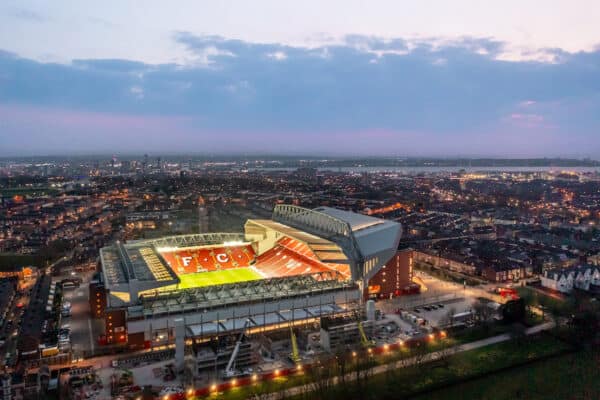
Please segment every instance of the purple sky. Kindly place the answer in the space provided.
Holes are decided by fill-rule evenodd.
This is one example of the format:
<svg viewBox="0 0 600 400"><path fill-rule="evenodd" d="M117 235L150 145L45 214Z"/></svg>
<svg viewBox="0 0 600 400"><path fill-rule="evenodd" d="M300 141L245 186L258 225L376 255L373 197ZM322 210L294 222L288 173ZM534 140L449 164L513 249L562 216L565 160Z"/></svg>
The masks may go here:
<svg viewBox="0 0 600 400"><path fill-rule="evenodd" d="M242 2L223 1L219 7L191 2L176 10L150 0L142 12L131 2L107 2L89 7L61 1L51 3L9 0L0 4L0 156L101 153L258 153L320 155L475 156L524 157L537 156L600 157L600 53L598 49L600 6L595 2L556 6L507 1L502 7L477 7L478 2L459 0L454 5L466 12L447 10L447 3L431 1L445 17L430 12L431 4L408 6L401 2L375 2L368 10L353 1L329 3L322 7L310 1L300 8L263 0L250 9Z"/></svg>

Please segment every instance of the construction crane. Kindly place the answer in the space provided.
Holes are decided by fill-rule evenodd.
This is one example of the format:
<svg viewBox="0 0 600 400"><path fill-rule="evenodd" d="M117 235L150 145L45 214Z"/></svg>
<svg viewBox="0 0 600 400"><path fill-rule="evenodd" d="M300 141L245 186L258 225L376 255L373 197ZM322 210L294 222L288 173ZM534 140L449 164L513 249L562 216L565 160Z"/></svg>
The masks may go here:
<svg viewBox="0 0 600 400"><path fill-rule="evenodd" d="M297 364L300 360L299 352L298 347L297 340L293 330L291 326L290 327L291 336L292 354L291 352L290 358L293 362Z"/></svg>
<svg viewBox="0 0 600 400"><path fill-rule="evenodd" d="M361 321L359 321L358 324L358 328L360 333L361 341L362 345L365 347L370 347L374 345L373 341L368 339L366 335Z"/></svg>
<svg viewBox="0 0 600 400"><path fill-rule="evenodd" d="M237 373L233 367L238 354L244 336L247 328L250 322L250 319L246 319L238 340L235 345L233 352L224 372L224 376L228 379L237 375Z"/></svg>

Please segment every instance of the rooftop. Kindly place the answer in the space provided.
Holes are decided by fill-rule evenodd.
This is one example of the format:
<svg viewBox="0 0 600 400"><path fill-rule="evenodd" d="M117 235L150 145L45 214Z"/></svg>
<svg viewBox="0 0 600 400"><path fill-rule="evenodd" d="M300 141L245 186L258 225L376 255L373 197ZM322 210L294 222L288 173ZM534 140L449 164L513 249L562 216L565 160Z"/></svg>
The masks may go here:
<svg viewBox="0 0 600 400"><path fill-rule="evenodd" d="M378 225L385 224L395 224L392 222L381 219L339 209L324 206L313 209L314 210L328 215L343 221L349 223L353 232L356 233L357 231Z"/></svg>
<svg viewBox="0 0 600 400"><path fill-rule="evenodd" d="M319 207L314 210L337 219L348 223L351 227L353 236L355 237L359 248L364 257L368 258L383 251L389 250L392 254L397 250L402 232L401 224L395 222L372 217L356 213L328 207Z"/></svg>

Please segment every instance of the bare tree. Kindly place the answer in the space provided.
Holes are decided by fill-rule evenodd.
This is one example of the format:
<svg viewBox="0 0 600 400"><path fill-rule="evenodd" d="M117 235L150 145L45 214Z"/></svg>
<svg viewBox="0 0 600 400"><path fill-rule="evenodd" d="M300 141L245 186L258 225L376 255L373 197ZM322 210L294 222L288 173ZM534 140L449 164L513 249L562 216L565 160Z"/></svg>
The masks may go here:
<svg viewBox="0 0 600 400"><path fill-rule="evenodd" d="M331 357L326 355L321 355L308 371L309 389L315 398L325 399L331 397L333 393L336 381L336 377L338 373L336 363L332 361Z"/></svg>
<svg viewBox="0 0 600 400"><path fill-rule="evenodd" d="M416 368L421 369L425 365L428 359L429 354L430 354L426 346L422 342L417 342L416 346L411 349L412 359Z"/></svg>
<svg viewBox="0 0 600 400"><path fill-rule="evenodd" d="M487 302L482 301L478 299L473 305L473 311L475 322L480 325L487 325L493 314L493 310L489 307Z"/></svg>
<svg viewBox="0 0 600 400"><path fill-rule="evenodd" d="M454 326L454 315L456 315L456 308L452 307L450 307L445 314L440 320L440 326L447 326L451 328Z"/></svg>
<svg viewBox="0 0 600 400"><path fill-rule="evenodd" d="M372 357L372 353L368 352L364 352L355 357L355 393L356 398L360 399L364 399L368 397L368 390L370 379L373 373L373 367L376 365Z"/></svg>
<svg viewBox="0 0 600 400"><path fill-rule="evenodd" d="M456 352L456 347L452 346L446 346L448 347L444 347L436 352L437 356L437 360L445 367L448 368L450 364L449 362L452 355L453 356Z"/></svg>

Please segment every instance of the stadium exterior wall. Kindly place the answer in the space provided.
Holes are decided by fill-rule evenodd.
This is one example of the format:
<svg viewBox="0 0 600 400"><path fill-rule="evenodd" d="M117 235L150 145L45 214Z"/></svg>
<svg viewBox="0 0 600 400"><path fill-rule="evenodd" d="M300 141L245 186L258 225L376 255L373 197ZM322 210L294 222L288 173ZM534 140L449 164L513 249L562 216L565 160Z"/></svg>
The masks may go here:
<svg viewBox="0 0 600 400"><path fill-rule="evenodd" d="M175 319L183 318L186 326L201 324L215 321L232 320L243 320L249 317L258 316L269 313L304 309L310 307L315 307L335 304L340 305L360 302L361 294L358 289L347 289L315 295L295 298L273 299L263 302L246 305L224 307L206 311L202 310L184 314L180 313L146 319L129 319L127 326L128 335L144 333L145 340L152 340L155 332L161 330L171 330L175 325Z"/></svg>

